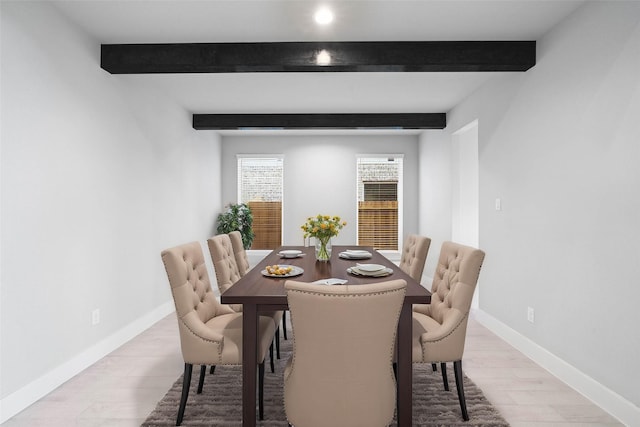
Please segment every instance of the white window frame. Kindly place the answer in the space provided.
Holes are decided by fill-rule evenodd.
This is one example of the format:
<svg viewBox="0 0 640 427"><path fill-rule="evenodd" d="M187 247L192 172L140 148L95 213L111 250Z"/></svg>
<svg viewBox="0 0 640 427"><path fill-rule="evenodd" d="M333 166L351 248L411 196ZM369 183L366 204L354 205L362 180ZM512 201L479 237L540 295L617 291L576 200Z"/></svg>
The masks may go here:
<svg viewBox="0 0 640 427"><path fill-rule="evenodd" d="M280 182L281 194L281 212L280 235L280 241L283 242L284 236L284 214L285 210L284 195L285 187L284 189L285 159L284 154L273 154L236 154L236 166L237 188L237 203L243 203L242 198L242 183L240 178L241 160L244 159L278 159L281 161L282 169L282 174ZM271 250L253 250L267 253Z"/></svg>

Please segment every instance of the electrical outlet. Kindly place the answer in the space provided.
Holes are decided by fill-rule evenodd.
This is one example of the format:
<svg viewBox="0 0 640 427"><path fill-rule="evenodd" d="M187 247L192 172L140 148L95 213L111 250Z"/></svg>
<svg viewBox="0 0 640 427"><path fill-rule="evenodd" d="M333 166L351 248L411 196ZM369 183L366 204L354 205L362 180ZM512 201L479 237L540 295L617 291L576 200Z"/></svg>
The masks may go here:
<svg viewBox="0 0 640 427"><path fill-rule="evenodd" d="M92 312L92 326L94 326L100 323L100 309L94 309Z"/></svg>
<svg viewBox="0 0 640 427"><path fill-rule="evenodd" d="M535 318L534 315L534 310L532 307L528 307L527 310L527 320L532 323L534 323Z"/></svg>

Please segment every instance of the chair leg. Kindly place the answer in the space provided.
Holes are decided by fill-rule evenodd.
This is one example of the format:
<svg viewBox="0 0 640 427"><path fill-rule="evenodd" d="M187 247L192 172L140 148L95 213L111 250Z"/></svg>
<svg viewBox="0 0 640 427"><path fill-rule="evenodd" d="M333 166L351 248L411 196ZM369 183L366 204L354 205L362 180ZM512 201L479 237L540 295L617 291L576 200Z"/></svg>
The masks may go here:
<svg viewBox="0 0 640 427"><path fill-rule="evenodd" d="M442 362L441 365L441 369L444 387L445 391L449 391L449 386L448 382L447 373L446 363Z"/></svg>
<svg viewBox="0 0 640 427"><path fill-rule="evenodd" d="M259 389L259 419L262 420L264 419L264 361L259 364L259 381L258 385Z"/></svg>
<svg viewBox="0 0 640 427"><path fill-rule="evenodd" d="M464 421L469 421L469 416L467 411L465 398L464 394L463 375L461 365L461 360L454 362L454 372L459 401L461 409L462 415Z"/></svg>
<svg viewBox="0 0 640 427"><path fill-rule="evenodd" d="M276 328L275 337L276 349L277 359L279 359L281 358L280 353L280 328L279 324L277 330Z"/></svg>
<svg viewBox="0 0 640 427"><path fill-rule="evenodd" d="M193 365L185 363L183 381L182 391L178 414L177 417L176 426L180 426L182 422L188 397L191 379Z"/></svg>
<svg viewBox="0 0 640 427"><path fill-rule="evenodd" d="M270 361L270 368L272 373L276 372L275 371L274 362L274 343L272 340L272 342L269 349Z"/></svg>
<svg viewBox="0 0 640 427"><path fill-rule="evenodd" d="M283 312L282 322L283 328L283 335L285 340L288 340L287 334L287 330L286 315L287 311L285 309Z"/></svg>
<svg viewBox="0 0 640 427"><path fill-rule="evenodd" d="M215 371L215 365L212 365L210 368L210 375L213 375Z"/></svg>
<svg viewBox="0 0 640 427"><path fill-rule="evenodd" d="M206 365L201 365L200 373L199 377L199 381L197 390L197 394L201 394L202 392L204 382L206 371Z"/></svg>
<svg viewBox="0 0 640 427"><path fill-rule="evenodd" d="M435 363L430 364L432 365L432 370L433 372L437 372L437 364Z"/></svg>

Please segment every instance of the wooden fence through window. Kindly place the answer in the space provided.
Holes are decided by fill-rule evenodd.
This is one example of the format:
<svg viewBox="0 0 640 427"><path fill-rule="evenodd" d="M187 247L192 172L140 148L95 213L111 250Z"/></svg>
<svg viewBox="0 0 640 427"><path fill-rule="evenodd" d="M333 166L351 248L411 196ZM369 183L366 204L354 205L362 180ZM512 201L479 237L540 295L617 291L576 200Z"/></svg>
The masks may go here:
<svg viewBox="0 0 640 427"><path fill-rule="evenodd" d="M251 208L253 219L253 229L255 236L251 249L274 249L280 246L282 233L281 227L282 221L282 202L275 202L253 201L246 204Z"/></svg>
<svg viewBox="0 0 640 427"><path fill-rule="evenodd" d="M398 250L398 201L360 201L358 204L358 245L372 246L378 249L383 249Z"/></svg>

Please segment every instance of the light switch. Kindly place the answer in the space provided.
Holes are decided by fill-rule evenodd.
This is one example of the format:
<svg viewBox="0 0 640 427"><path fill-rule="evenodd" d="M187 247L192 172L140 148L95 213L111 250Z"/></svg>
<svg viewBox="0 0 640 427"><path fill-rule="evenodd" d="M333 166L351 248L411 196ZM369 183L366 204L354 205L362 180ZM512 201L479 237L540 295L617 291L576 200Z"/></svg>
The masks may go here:
<svg viewBox="0 0 640 427"><path fill-rule="evenodd" d="M495 201L495 209L496 211L500 211L501 209L501 200L500 198L496 198Z"/></svg>

